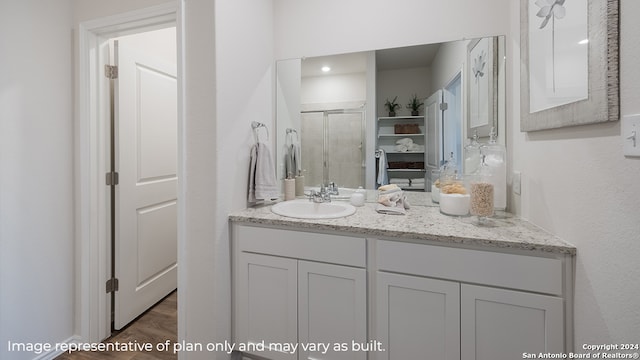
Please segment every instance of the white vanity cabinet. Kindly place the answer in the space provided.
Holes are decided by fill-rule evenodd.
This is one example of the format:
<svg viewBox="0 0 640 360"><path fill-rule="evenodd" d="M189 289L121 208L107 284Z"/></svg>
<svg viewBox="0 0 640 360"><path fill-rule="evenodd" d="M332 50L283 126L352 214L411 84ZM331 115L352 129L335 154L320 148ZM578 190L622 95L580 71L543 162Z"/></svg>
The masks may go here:
<svg viewBox="0 0 640 360"><path fill-rule="evenodd" d="M377 278L376 335L388 350L377 354L379 360L407 358L479 360L508 360L521 358L523 353L561 353L569 350L565 330L566 311L570 311L564 299L569 293L567 282L563 280L571 265L562 257L531 256L381 240L377 242Z"/></svg>
<svg viewBox="0 0 640 360"><path fill-rule="evenodd" d="M500 242L485 244L482 240L464 244L451 237L451 242L414 239L413 235L391 231L388 238L366 237L374 231L350 233L349 229L334 230L333 223L322 222L317 229L305 222L280 225L282 221L264 224L254 223L249 220L232 222L231 231L233 262L232 280L233 298L233 342L250 346L264 344L266 351L245 351L235 357L282 360L337 359L370 360L422 359L447 360L509 360L522 358L523 353L544 353L561 354L573 351L573 291L575 252L570 247L562 248L546 247L531 249L532 243L518 242L517 238L530 239L532 235L524 227ZM331 344L328 354L319 349L305 350L302 345ZM353 344L368 346L369 351L351 351ZM297 346L294 353L290 347L279 350L269 344ZM346 344L346 351L333 351L334 344Z"/></svg>
<svg viewBox="0 0 640 360"><path fill-rule="evenodd" d="M256 227L234 224L232 228L234 261L233 289L234 293L234 342L255 345L264 344L266 352L245 352L245 356L256 355L276 360L311 359L345 359L366 360L366 352L334 351L333 344L348 343L350 348L353 340L363 345L367 342L366 263L366 248L365 239L360 238ZM300 344L319 344L331 344L326 354L324 348L304 349ZM298 346L295 352L275 348L272 344Z"/></svg>

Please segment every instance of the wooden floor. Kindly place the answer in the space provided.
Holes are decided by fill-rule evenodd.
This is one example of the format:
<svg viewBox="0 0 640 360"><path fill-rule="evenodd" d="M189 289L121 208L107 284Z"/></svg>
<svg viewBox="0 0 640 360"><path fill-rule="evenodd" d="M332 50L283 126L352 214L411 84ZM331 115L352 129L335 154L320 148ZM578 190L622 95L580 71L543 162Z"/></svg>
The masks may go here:
<svg viewBox="0 0 640 360"><path fill-rule="evenodd" d="M177 291L175 291L146 312L120 332L104 341L114 343L127 343L136 341L140 344L148 343L153 344L154 350L149 352L144 351L140 352L75 352L58 356L55 360L92 360L99 359L122 360L148 360L152 359L173 360L177 359L177 354L173 354L170 346L169 351L161 352L157 351L156 344L161 343L165 343L169 339L171 344L177 342Z"/></svg>

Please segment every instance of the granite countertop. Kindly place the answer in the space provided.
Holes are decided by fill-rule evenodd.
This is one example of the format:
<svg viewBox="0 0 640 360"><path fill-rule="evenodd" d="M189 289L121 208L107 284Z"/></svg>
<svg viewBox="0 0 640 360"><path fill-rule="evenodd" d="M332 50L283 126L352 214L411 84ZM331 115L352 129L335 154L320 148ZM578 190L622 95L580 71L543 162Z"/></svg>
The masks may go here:
<svg viewBox="0 0 640 360"><path fill-rule="evenodd" d="M362 207L357 208L356 213L347 217L335 219L299 219L280 216L271 212L270 205L261 205L234 212L229 215L230 221L247 223L268 225L301 230L336 231L363 235L373 237L424 240L443 243L499 248L540 251L552 253L576 255L576 247L534 225L510 214L498 212L494 218L488 219L486 224L479 225L476 217L453 217L441 214L437 206L427 205L412 205L405 215L386 215L375 212L376 203L368 202Z"/></svg>

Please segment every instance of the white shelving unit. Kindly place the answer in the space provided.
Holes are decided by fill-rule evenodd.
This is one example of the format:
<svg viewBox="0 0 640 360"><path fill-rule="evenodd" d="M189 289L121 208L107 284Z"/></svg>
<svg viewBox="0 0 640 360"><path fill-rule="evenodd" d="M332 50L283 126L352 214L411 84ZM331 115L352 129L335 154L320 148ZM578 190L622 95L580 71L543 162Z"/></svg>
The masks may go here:
<svg viewBox="0 0 640 360"><path fill-rule="evenodd" d="M378 117L377 122L377 149L381 149L385 151L390 168L387 169L390 181L392 179L421 179L421 182L415 185L398 184L400 187L406 190L416 190L425 191L426 175L425 167L426 159L426 133L425 120L424 116L398 116L394 117ZM396 141L405 138L412 139L414 143L423 147L424 151L397 151L396 146ZM411 134L396 134L394 129L396 124L417 124L419 129L419 133ZM404 163L407 165L398 167L399 163Z"/></svg>

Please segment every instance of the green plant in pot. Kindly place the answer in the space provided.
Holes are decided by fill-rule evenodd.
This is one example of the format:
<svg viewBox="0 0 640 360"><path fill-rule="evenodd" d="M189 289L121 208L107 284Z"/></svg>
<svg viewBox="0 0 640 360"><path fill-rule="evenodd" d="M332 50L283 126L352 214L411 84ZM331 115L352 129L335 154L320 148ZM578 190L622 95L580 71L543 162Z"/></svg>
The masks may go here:
<svg viewBox="0 0 640 360"><path fill-rule="evenodd" d="M425 104L418 99L416 94L415 93L406 106L406 108L411 109L411 115L414 116L418 116L420 108Z"/></svg>
<svg viewBox="0 0 640 360"><path fill-rule="evenodd" d="M396 114L395 110L399 107L400 107L400 104L397 103L397 96L390 101L387 97L385 104L385 108L386 107L389 113L389 116L392 117L396 116Z"/></svg>

